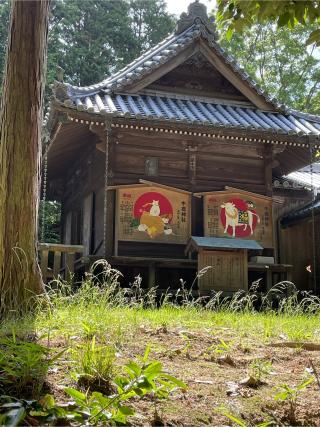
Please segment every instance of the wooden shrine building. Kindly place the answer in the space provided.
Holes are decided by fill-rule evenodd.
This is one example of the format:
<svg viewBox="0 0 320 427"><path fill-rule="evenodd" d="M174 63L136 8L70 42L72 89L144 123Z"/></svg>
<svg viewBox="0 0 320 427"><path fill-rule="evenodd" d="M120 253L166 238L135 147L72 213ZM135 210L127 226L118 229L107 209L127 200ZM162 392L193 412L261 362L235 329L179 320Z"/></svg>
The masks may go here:
<svg viewBox="0 0 320 427"><path fill-rule="evenodd" d="M246 288L251 281L260 277L265 288L281 278L290 278L291 267L285 264L281 256L278 219L291 209L310 200L310 192L302 186L282 185L284 176L310 163L312 151L319 146L320 122L319 117L288 110L269 97L259 88L218 43L215 25L208 18L205 6L197 1L189 5L188 12L182 14L174 33L121 70L99 83L85 87L76 87L63 82L55 82L48 124L51 136L48 151L48 197L62 202L62 243L83 245L85 249L84 261L89 263L99 258L105 258L122 271L127 282L140 273L145 284L156 284L163 288L178 286L180 277L190 283L204 262L203 253L217 275L212 283L209 275L202 289L208 290L218 287L224 290ZM198 236L206 239L204 249L197 240ZM236 275L242 278L237 287Z"/></svg>

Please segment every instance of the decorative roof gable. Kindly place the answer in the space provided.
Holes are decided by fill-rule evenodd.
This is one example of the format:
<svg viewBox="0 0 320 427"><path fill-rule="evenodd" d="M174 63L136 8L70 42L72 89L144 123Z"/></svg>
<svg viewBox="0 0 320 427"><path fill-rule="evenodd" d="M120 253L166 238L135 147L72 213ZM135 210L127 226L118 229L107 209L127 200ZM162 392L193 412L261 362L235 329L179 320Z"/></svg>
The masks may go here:
<svg viewBox="0 0 320 427"><path fill-rule="evenodd" d="M219 44L214 22L208 18L205 6L197 1L189 5L188 12L181 15L174 33L119 71L101 82L90 86L78 87L55 81L54 88L55 99L61 106L97 115L118 117L141 118L159 121L182 123L228 128L239 128L270 133L290 134L300 136L315 136L318 140L320 133L320 117L290 110L273 99L269 98L249 76ZM213 79L220 73L226 84L224 91L234 91L230 97L225 94L215 94L206 89L197 93L180 93L173 85L170 91L163 90L164 84L159 90L156 86L170 76L196 57L204 58L215 70L212 74Z"/></svg>
<svg viewBox="0 0 320 427"><path fill-rule="evenodd" d="M271 111L283 109L285 107L278 104L275 99L271 99L249 76L245 71L238 66L235 59L222 48L217 41L217 34L213 20L209 20L205 6L197 0L189 5L188 13L183 13L178 22L174 33L136 59L118 72L99 83L84 87L78 87L62 83L56 83L54 89L55 95L58 100L65 102L65 106L73 106L77 98L85 96L90 96L100 93L110 94L116 92L124 92L135 93L180 64L175 59L181 56L181 64L189 57L180 54L196 43L204 56L210 57L210 54L215 55L210 58L211 63L230 80L242 92L244 87L247 87L250 99L256 107ZM189 58L198 50L190 50ZM160 75L155 72L160 70ZM166 63L170 68L165 67Z"/></svg>

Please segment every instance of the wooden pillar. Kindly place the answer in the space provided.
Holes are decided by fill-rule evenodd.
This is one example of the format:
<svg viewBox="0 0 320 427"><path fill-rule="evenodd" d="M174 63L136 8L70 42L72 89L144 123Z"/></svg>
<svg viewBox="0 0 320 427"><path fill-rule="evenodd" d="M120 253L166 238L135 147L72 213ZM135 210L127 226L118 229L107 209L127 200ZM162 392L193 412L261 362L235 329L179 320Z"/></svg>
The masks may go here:
<svg viewBox="0 0 320 427"><path fill-rule="evenodd" d="M197 175L197 156L198 146L194 145L189 142L186 146L186 150L188 151L188 165L189 187L189 191L194 192L196 187ZM191 234L194 235L196 234L197 222L197 205L196 207L197 200L192 197L191 200Z"/></svg>
<svg viewBox="0 0 320 427"><path fill-rule="evenodd" d="M264 151L264 169L265 189L266 195L271 197L272 195L272 179L273 159L273 155L272 146L266 145L265 144Z"/></svg>
<svg viewBox="0 0 320 427"><path fill-rule="evenodd" d="M89 255L91 251L92 224L93 218L92 219L93 213L93 193L91 193L85 197L83 204L83 217L82 238L82 242L85 248L84 256L85 255Z"/></svg>
<svg viewBox="0 0 320 427"><path fill-rule="evenodd" d="M155 267L155 263L151 262L148 267L148 288L150 289L156 285L156 276L155 271L156 273Z"/></svg>
<svg viewBox="0 0 320 427"><path fill-rule="evenodd" d="M272 288L273 284L273 277L271 268L270 267L266 269L266 286L267 292Z"/></svg>
<svg viewBox="0 0 320 427"><path fill-rule="evenodd" d="M115 198L114 191L109 191L108 187L113 184L113 179L114 175L113 171L114 141L112 137L111 121L107 119L104 128L94 125L90 125L90 130L99 137L99 143L95 145L97 149L105 154L105 168L104 191L104 201L103 236L104 256L107 258L113 255L114 241L114 228L115 206Z"/></svg>
<svg viewBox="0 0 320 427"><path fill-rule="evenodd" d="M105 245L105 257L109 257L113 255L114 245L114 237L115 215L116 208L115 197L115 190L109 190L108 193L106 213L106 219L105 217L106 222L107 238Z"/></svg>

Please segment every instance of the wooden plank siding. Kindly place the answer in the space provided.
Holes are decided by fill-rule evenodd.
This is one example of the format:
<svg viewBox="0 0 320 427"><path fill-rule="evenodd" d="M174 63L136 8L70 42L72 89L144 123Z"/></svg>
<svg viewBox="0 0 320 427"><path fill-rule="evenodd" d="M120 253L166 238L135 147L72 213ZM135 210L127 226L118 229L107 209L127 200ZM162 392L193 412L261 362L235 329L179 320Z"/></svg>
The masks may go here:
<svg viewBox="0 0 320 427"><path fill-rule="evenodd" d="M226 144L213 141L211 145L199 145L195 154L196 158L194 184L191 186L188 147L192 145L198 146L196 142L189 141L182 138L159 135L156 141L153 137L136 134L132 132L124 132L116 139L114 165L114 184L123 184L136 182L141 178L145 177L145 159L150 156L159 158L159 174L153 181L195 191L202 191L208 189L213 189L212 186L223 188L226 185L244 189L252 189L252 191L265 194L265 181L264 160L258 155L257 150L262 145L246 146L245 154L239 145L230 143Z"/></svg>
<svg viewBox="0 0 320 427"><path fill-rule="evenodd" d="M307 290L314 290L315 286L314 281L314 273L319 284L320 274L319 268L320 264L320 248L319 244L320 240L320 218L318 214L315 218L314 228L312 217L306 218L284 228L281 228L280 232L281 256L281 262L293 265L292 274L292 279L297 288ZM307 272L306 267L310 264L312 272ZM314 260L316 263L316 268L314 272Z"/></svg>

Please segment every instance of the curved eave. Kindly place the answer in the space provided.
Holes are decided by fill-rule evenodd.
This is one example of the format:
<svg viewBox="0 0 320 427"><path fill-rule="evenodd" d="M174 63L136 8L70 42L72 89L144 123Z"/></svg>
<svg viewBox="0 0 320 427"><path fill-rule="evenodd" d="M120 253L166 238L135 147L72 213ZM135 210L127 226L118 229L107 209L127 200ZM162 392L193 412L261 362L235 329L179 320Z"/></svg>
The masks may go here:
<svg viewBox="0 0 320 427"><path fill-rule="evenodd" d="M98 113L79 111L75 108L65 107L62 103L55 102L54 107L56 111L58 119L51 133L51 142L50 147L55 151L55 146L61 139L60 134L65 127L74 126L90 132L91 126L104 128L107 122L111 122L111 126L117 130L122 131L144 131L146 134L159 132L159 138L164 137L169 137L174 135L179 136L183 139L197 140L200 144L202 139L206 144L217 141L226 144L241 144L245 147L247 145L258 147L263 144L268 145L273 144L277 160L279 163L274 172L280 176L285 175L302 167L308 164L310 159L310 151L308 147L310 140L306 135L292 134L288 135L282 134L271 133L265 130L248 129L240 126L219 126L208 123L198 123L186 121L168 120L150 117L146 117L138 118L133 115L107 114L102 115ZM68 139L64 143L66 151L68 149ZM60 118L63 121L59 124Z"/></svg>
<svg viewBox="0 0 320 427"><path fill-rule="evenodd" d="M264 134L287 136L306 137L314 142L318 141L320 136L320 123L313 122L291 115L285 115L275 112L266 112L261 110L224 103L217 103L200 101L196 99L164 97L157 96L119 95L105 95L103 99L97 94L94 98L86 97L75 105L68 100L63 103L56 101L56 105L76 114L86 113L95 120L110 118L140 120L178 125L196 125L224 129L239 130L249 132L258 132Z"/></svg>

